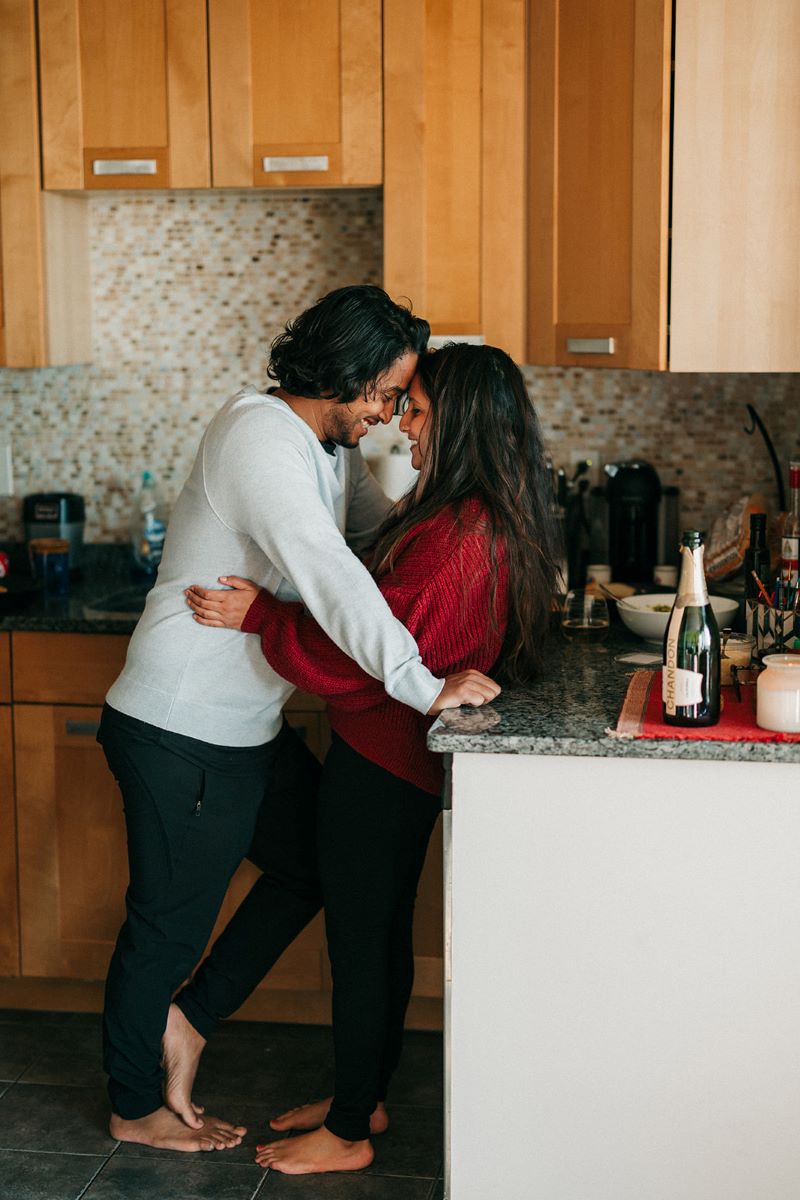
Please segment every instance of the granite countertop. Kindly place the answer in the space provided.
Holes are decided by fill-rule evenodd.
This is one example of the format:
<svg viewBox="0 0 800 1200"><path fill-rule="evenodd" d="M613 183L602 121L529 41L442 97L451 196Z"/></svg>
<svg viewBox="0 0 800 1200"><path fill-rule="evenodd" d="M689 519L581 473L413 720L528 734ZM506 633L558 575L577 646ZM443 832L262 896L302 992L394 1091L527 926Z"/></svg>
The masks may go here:
<svg viewBox="0 0 800 1200"><path fill-rule="evenodd" d="M70 594L63 598L45 598L40 590L33 590L26 596L11 596L9 609L0 609L0 631L124 634L131 634L136 624L135 608L137 601L141 604L150 584L147 579L134 573L129 549L126 545L108 544L92 544L84 547L81 573L70 580ZM23 548L15 547L1 547L11 552L12 570L10 579L20 584L31 583ZM98 603L113 597L122 602L123 612L109 612ZM124 611L130 600L130 611Z"/></svg>
<svg viewBox="0 0 800 1200"><path fill-rule="evenodd" d="M464 708L443 714L431 729L427 744L437 752L731 760L738 761L800 763L800 743L739 743L712 741L621 739L608 735L616 724L633 666L615 661L619 655L648 649L643 642L615 623L607 643L591 646L563 642L557 635L552 638L542 679L530 687L505 689L494 703L478 710ZM71 580L70 595L62 599L46 598L36 591L24 604L0 613L0 631L131 634L138 618L133 612L110 612L101 604L105 599L141 601L150 583L133 571L128 546L104 544L85 546L81 575ZM11 557L15 579L25 578L24 556L16 546Z"/></svg>
<svg viewBox="0 0 800 1200"><path fill-rule="evenodd" d="M617 757L800 763L800 742L739 743L709 740L623 739L610 736L608 731L615 728L634 666L614 661L619 655L648 649L642 641L615 624L607 643L591 646L567 643L554 635L542 679L529 687L504 690L495 702L480 709L463 708L442 714L430 731L427 745L436 752Z"/></svg>

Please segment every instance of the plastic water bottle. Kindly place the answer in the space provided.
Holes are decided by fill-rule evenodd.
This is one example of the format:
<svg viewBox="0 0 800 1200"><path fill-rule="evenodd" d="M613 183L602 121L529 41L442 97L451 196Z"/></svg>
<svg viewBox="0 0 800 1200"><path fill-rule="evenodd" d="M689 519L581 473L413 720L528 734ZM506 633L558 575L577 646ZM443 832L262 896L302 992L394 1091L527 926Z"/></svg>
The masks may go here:
<svg viewBox="0 0 800 1200"><path fill-rule="evenodd" d="M131 526L131 541L133 556L138 567L149 574L155 575L161 559L166 529L163 507L159 497L154 477L149 471L144 471L134 508Z"/></svg>

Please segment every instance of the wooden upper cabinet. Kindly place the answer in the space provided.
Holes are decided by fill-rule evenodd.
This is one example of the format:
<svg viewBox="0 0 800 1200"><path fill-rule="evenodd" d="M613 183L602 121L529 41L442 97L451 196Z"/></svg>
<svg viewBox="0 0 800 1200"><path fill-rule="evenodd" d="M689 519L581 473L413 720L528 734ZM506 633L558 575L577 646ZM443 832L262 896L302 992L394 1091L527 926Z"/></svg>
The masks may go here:
<svg viewBox="0 0 800 1200"><path fill-rule="evenodd" d="M529 362L658 369L667 366L667 320L671 0L533 0L530 25L530 93Z"/></svg>
<svg viewBox="0 0 800 1200"><path fill-rule="evenodd" d="M38 0L44 187L49 189L205 187L210 184L206 5L200 0Z"/></svg>
<svg viewBox="0 0 800 1200"><path fill-rule="evenodd" d="M800 27L800 4L795 0L771 0L764 5L748 0L680 0L676 22L670 367L677 371L800 372Z"/></svg>
<svg viewBox="0 0 800 1200"><path fill-rule="evenodd" d="M476 335L503 347L520 360L524 356L525 298L525 135L526 5L523 0L450 0L436 4L423 0L384 0L385 115L384 120L384 284L391 295L408 297L438 335Z"/></svg>
<svg viewBox="0 0 800 1200"><path fill-rule="evenodd" d="M381 0L209 0L210 94L214 187L314 187L378 185L382 179Z"/></svg>
<svg viewBox="0 0 800 1200"><path fill-rule="evenodd" d="M0 7L0 282L0 366L27 368L89 361L91 350L89 315L90 293L86 209L80 197L41 195L39 119L37 90L35 0L2 0Z"/></svg>

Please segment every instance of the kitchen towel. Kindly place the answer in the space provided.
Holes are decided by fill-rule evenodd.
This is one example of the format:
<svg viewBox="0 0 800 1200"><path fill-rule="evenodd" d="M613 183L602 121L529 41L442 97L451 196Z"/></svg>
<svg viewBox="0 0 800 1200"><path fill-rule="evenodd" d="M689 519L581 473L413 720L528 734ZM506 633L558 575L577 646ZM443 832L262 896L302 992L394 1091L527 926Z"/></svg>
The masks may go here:
<svg viewBox="0 0 800 1200"><path fill-rule="evenodd" d="M719 723L712 726L683 728L664 724L662 717L661 671L635 671L630 681L616 728L610 732L612 736L626 738L705 740L760 742L800 742L800 734L774 732L757 727L755 715L756 689L754 685L740 686L741 700L737 700L734 688L722 687L722 711Z"/></svg>

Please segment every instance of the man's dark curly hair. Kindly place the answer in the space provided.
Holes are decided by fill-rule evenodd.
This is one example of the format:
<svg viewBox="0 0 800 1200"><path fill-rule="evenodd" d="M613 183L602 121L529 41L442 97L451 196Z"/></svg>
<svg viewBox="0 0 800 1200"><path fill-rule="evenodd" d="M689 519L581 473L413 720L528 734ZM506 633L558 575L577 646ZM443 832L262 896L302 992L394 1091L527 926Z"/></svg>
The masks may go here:
<svg viewBox="0 0 800 1200"><path fill-rule="evenodd" d="M335 289L286 325L285 330L272 343L267 374L290 394L310 398L329 398L348 403L364 392L369 398L378 379L405 351L424 352L431 331L428 322L393 301L383 289L372 285L354 285Z"/></svg>

